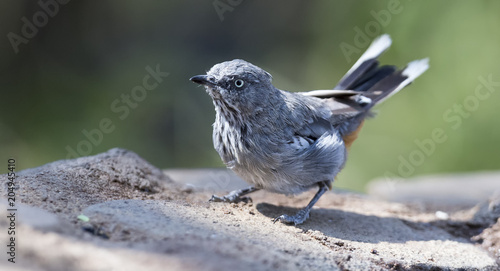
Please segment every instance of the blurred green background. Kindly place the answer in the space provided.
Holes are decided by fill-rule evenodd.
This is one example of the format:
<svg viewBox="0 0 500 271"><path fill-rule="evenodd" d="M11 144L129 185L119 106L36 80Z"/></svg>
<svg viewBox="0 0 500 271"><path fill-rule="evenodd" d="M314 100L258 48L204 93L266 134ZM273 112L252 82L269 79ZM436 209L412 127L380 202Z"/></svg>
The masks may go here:
<svg viewBox="0 0 500 271"><path fill-rule="evenodd" d="M402 67L411 60L429 57L431 68L412 85L377 108L378 116L366 123L359 139L352 147L346 167L337 179L336 187L362 191L368 181L374 178L393 175L405 177L435 173L494 170L500 169L500 82L500 1L233 1L70 1L42 0L38 1L1 1L0 32L4 37L0 45L0 173L5 173L9 156L16 158L18 169L30 168L71 156L70 149L81 155L96 154L117 146L132 150L160 168L224 167L210 142L214 112L212 103L205 91L188 80L191 76L203 73L216 63L237 58L252 62L273 74L275 87L292 91L332 88L367 47L369 40L383 33L390 33L394 46L380 58L382 62ZM148 66L155 70L158 64L161 71L170 73L155 88L142 92L135 88L142 85ZM102 119L109 122L113 131L97 136ZM121 101L122 95L136 96L133 105ZM439 143L431 139L436 128L441 134ZM94 136L93 141L86 138L84 130ZM487 89L481 79L492 81ZM420 148L414 140L424 142Z"/></svg>

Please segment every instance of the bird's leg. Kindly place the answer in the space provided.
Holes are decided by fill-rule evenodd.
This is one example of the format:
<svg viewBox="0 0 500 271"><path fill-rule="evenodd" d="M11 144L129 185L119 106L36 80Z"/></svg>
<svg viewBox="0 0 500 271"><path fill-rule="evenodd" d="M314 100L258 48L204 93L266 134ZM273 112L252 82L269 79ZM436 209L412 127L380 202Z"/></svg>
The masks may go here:
<svg viewBox="0 0 500 271"><path fill-rule="evenodd" d="M295 225L302 224L309 216L310 211L314 205L319 199L323 194L329 190L329 182L326 181L318 183L319 189L318 191L313 198L306 207L302 209L296 214L292 216L287 215L285 214L275 218L273 222L280 221L284 223L291 224L293 223Z"/></svg>
<svg viewBox="0 0 500 271"><path fill-rule="evenodd" d="M224 196L220 197L213 195L209 201L212 202L226 202L235 203L240 202L242 201L247 202L251 201L251 198L247 197L241 197L243 196L256 191L260 189L252 186L244 189L235 190Z"/></svg>

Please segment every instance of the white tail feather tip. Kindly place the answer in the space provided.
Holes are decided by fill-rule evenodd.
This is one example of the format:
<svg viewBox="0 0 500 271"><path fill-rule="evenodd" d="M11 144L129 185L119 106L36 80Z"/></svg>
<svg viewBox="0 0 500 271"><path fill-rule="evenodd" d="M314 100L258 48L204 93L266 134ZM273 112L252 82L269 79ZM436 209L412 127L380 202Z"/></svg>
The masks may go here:
<svg viewBox="0 0 500 271"><path fill-rule="evenodd" d="M429 60L430 59L426 58L424 59L416 60L409 63L405 69L403 70L402 75L406 76L408 77L407 81L411 82L412 81L418 77L429 68Z"/></svg>
<svg viewBox="0 0 500 271"><path fill-rule="evenodd" d="M392 42L391 37L387 34L383 34L372 41L372 42L368 48L352 67L347 73L346 75L350 74L355 70L365 61L369 59L373 59L378 57L386 50L391 46Z"/></svg>
<svg viewBox="0 0 500 271"><path fill-rule="evenodd" d="M365 52L362 57L365 60L372 58L376 58L377 57L390 47L392 43L392 41L389 35L385 34L378 37L374 40L373 41L369 47Z"/></svg>
<svg viewBox="0 0 500 271"><path fill-rule="evenodd" d="M392 43L392 40L388 34L384 34L374 39L376 40L373 40L368 50L372 48L378 48L380 52L380 49L384 50L390 47Z"/></svg>

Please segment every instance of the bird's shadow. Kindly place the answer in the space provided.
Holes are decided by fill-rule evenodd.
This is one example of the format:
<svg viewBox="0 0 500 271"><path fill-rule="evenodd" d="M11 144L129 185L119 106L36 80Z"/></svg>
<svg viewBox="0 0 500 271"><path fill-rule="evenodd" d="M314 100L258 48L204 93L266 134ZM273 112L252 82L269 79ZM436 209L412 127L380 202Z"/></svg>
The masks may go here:
<svg viewBox="0 0 500 271"><path fill-rule="evenodd" d="M367 243L378 243L382 242L399 243L403 243L411 241L448 240L457 238L450 235L450 233L432 223L424 222L415 222L394 217L382 217L371 215L366 215L343 210L318 208L311 211L310 216L303 224L294 226L305 231L310 230L319 231L327 236L344 240L348 240ZM256 207L259 212L268 217L274 218L284 214L293 215L301 209L278 206L266 203L259 203ZM468 242L465 238L461 242Z"/></svg>

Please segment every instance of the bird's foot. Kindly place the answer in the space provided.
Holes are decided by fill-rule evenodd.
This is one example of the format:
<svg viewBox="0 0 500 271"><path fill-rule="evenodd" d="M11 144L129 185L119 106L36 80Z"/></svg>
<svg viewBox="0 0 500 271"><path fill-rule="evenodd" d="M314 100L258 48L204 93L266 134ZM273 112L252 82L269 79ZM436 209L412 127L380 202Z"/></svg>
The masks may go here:
<svg viewBox="0 0 500 271"><path fill-rule="evenodd" d="M226 195L221 197L214 195L209 199L209 202L218 202L237 203L242 202L247 203L252 202L252 199L249 197L241 197L234 193L230 193Z"/></svg>
<svg viewBox="0 0 500 271"><path fill-rule="evenodd" d="M292 216L284 214L274 219L273 222L276 223L277 221L281 221L283 223L287 224L291 224L298 225L303 223L309 216L309 209L305 208L301 210L296 214Z"/></svg>
<svg viewBox="0 0 500 271"><path fill-rule="evenodd" d="M211 200L210 198L209 202L225 202L234 203L243 202L247 203L252 202L252 199L248 197L242 197L245 195L256 191L259 190L259 189L252 186L250 187L233 191L226 195L221 197L214 195L212 195Z"/></svg>

